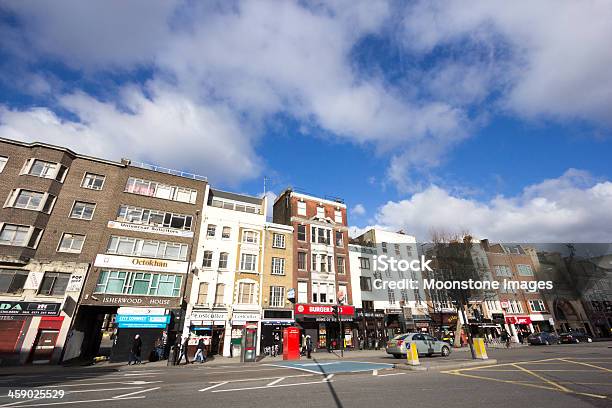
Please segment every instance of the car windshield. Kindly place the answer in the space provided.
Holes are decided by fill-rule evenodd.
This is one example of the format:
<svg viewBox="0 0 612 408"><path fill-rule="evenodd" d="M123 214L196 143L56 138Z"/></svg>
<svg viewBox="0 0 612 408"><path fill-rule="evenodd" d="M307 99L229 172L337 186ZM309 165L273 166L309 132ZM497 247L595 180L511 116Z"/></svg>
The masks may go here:
<svg viewBox="0 0 612 408"><path fill-rule="evenodd" d="M401 334L396 336L392 339L395 340L402 340L409 336L408 334Z"/></svg>

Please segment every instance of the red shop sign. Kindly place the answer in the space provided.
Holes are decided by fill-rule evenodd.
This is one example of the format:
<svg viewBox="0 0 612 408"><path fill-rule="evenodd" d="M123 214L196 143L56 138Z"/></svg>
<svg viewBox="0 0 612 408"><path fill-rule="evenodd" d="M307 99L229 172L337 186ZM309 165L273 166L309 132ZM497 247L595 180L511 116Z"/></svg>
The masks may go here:
<svg viewBox="0 0 612 408"><path fill-rule="evenodd" d="M511 324L523 324L528 325L526 324L531 324L531 320L529 316L506 316L506 323Z"/></svg>
<svg viewBox="0 0 612 408"><path fill-rule="evenodd" d="M323 305L297 304L295 307L295 314L316 315L329 315L333 314L333 309L332 305ZM354 316L355 311L353 306L340 306L340 315L349 316L347 315Z"/></svg>

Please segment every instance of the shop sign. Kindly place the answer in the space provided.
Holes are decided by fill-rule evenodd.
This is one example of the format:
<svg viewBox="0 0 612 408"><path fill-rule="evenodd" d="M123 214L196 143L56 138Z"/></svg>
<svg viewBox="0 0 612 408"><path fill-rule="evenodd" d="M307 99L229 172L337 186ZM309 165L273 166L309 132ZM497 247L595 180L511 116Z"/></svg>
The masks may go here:
<svg viewBox="0 0 612 408"><path fill-rule="evenodd" d="M333 305L315 305L303 304L299 304L295 306L295 314L316 315L333 315ZM352 306L339 306L339 315L354 316L355 312L355 308Z"/></svg>
<svg viewBox="0 0 612 408"><path fill-rule="evenodd" d="M222 312L202 311L193 311L190 316L190 320L206 320L210 321L219 320L223 320L223 321L227 320L228 314L227 312Z"/></svg>
<svg viewBox="0 0 612 408"><path fill-rule="evenodd" d="M180 230L171 228L155 226L134 224L130 223L114 221L108 221L107 227L109 228L116 229L148 233L153 233L157 234L173 236L178 237L185 237L190 238L194 235L193 231Z"/></svg>
<svg viewBox="0 0 612 408"><path fill-rule="evenodd" d="M104 268L119 268L157 272L187 273L188 266L188 262L167 260L135 257L98 254L95 260L94 266Z"/></svg>
<svg viewBox="0 0 612 408"><path fill-rule="evenodd" d="M166 315L166 309L162 308L135 307L119 307L117 311L117 315Z"/></svg>
<svg viewBox="0 0 612 408"><path fill-rule="evenodd" d="M506 316L505 319L506 319L506 323L511 324L530 324L531 320L529 316Z"/></svg>
<svg viewBox="0 0 612 408"><path fill-rule="evenodd" d="M119 328L165 328L170 320L170 315L116 315L116 322Z"/></svg>
<svg viewBox="0 0 612 408"><path fill-rule="evenodd" d="M233 312L232 315L232 323L244 323L250 321L259 321L260 319L260 313L258 312Z"/></svg>
<svg viewBox="0 0 612 408"><path fill-rule="evenodd" d="M339 321L335 318L331 316L317 316L313 319L317 322L336 322ZM340 316L340 320L343 322L351 322L353 321L353 317L351 316Z"/></svg>
<svg viewBox="0 0 612 408"><path fill-rule="evenodd" d="M104 304L119 305L123 304L138 305L148 306L146 305L159 306L169 306L178 302L178 298L174 299L152 297L148 298L138 297L107 296L106 296L102 296L99 303Z"/></svg>
<svg viewBox="0 0 612 408"><path fill-rule="evenodd" d="M427 322L416 322L415 324L417 328L425 328L429 327L429 323Z"/></svg>
<svg viewBox="0 0 612 408"><path fill-rule="evenodd" d="M23 289L30 290L38 290L41 281L42 281L44 274L44 272L29 272L26 282L24 284Z"/></svg>
<svg viewBox="0 0 612 408"><path fill-rule="evenodd" d="M373 310L375 311L370 310L356 309L356 317L359 318L374 319L381 319L385 317L385 314L383 310Z"/></svg>
<svg viewBox="0 0 612 408"><path fill-rule="evenodd" d="M84 276L82 275L71 275L69 282L66 289L66 292L80 292L83 284L84 282Z"/></svg>
<svg viewBox="0 0 612 408"><path fill-rule="evenodd" d="M18 301L0 301L0 315L7 316L5 315L14 316L55 316L59 315L61 303L22 302Z"/></svg>

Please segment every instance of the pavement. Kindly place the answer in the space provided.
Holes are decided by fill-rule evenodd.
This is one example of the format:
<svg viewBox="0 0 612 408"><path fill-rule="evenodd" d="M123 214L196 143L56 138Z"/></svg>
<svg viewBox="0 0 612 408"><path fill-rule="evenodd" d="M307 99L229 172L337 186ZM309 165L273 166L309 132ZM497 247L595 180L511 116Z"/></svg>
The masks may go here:
<svg viewBox="0 0 612 408"><path fill-rule="evenodd" d="M53 371L26 371L0 376L0 407L75 406L149 408L153 407L210 405L214 406L285 407L370 407L374 406L465 407L493 406L497 408L522 406L537 407L612 407L612 351L607 343L543 346L508 349L489 349L489 355L496 363L472 367L456 367L468 359L469 351L456 351L448 358L422 358L421 363L436 366L441 369L420 372L400 370L393 365L403 363L385 356L383 352L362 354L352 352L343 359L327 353L315 353L312 360L286 361L264 359L258 363L242 364L219 359L213 364L194 364L171 367L155 363L132 366L99 365L92 367L59 368ZM455 364L454 368L443 369L444 364Z"/></svg>

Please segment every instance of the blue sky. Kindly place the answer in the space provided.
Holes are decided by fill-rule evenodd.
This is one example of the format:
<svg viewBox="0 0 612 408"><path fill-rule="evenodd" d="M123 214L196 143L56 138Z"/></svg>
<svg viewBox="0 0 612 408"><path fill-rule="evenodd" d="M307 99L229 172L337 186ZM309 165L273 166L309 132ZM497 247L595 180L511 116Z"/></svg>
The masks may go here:
<svg viewBox="0 0 612 408"><path fill-rule="evenodd" d="M404 230L426 240L431 229L465 231L495 240L609 242L612 237L612 168L610 164L612 120L612 8L607 2L529 1L436 1L237 2L147 1L5 2L0 7L0 136L66 145L78 151L113 159L126 157L207 175L215 187L261 195L265 176L270 192L277 193L289 185L319 195L341 196L347 203L354 234L369 226Z"/></svg>

